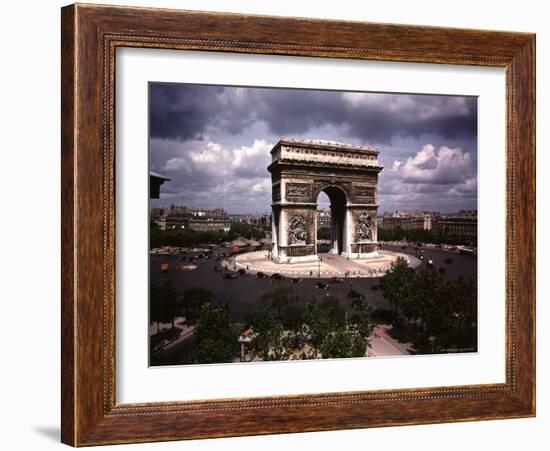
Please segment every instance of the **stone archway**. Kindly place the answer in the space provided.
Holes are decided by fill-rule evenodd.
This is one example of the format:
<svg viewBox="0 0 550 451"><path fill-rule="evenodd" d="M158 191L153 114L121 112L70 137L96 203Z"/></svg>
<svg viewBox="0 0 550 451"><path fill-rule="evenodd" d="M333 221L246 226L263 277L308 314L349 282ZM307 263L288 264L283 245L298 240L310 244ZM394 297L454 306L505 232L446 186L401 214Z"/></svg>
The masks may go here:
<svg viewBox="0 0 550 451"><path fill-rule="evenodd" d="M330 202L331 232L330 241L331 239L330 249L329 253L340 254L345 250L344 236L344 232L346 229L346 207L348 203L348 198L344 189L337 184L332 184L328 183L318 190L318 194L314 192L312 196L316 203L320 194L325 192ZM317 232L320 226L316 220L315 227L315 237L317 237ZM319 219L317 215L315 219Z"/></svg>
<svg viewBox="0 0 550 451"><path fill-rule="evenodd" d="M321 192L325 192L331 201L332 239L332 252L351 258L365 258L376 254L377 231L376 218L378 206L376 202L378 174L382 169L378 164L378 149L321 141L281 139L271 151L272 161L268 168L272 178L272 239L273 245L272 256L275 261L283 263L318 260L317 249L317 218L316 214L317 198Z"/></svg>

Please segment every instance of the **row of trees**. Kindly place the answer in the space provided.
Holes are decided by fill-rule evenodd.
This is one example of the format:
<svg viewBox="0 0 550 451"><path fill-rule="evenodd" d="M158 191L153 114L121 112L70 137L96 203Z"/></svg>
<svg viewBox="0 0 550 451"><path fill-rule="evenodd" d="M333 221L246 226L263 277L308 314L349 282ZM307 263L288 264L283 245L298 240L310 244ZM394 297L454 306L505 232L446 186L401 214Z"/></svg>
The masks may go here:
<svg viewBox="0 0 550 451"><path fill-rule="evenodd" d="M162 323L171 323L173 328L174 318L183 314L189 324L194 324L200 316L200 311L203 305L214 301L214 296L212 292L203 288L192 288L185 290L182 297L178 297L172 281L166 281L161 287L151 283L150 290L150 318L151 322L157 323L157 329L160 330L158 326Z"/></svg>
<svg viewBox="0 0 550 451"><path fill-rule="evenodd" d="M393 332L403 341L411 341L417 353L446 352L461 350L477 350L477 287L474 279L460 275L453 281L446 281L435 268L424 267L417 271L412 270L401 256L392 265L389 271L381 280L381 287L392 308L393 318Z"/></svg>
<svg viewBox="0 0 550 451"><path fill-rule="evenodd" d="M455 245L464 244L476 246L477 244L477 237L468 236L452 235L443 232L437 228L431 230L417 229L410 230L399 227L389 229L380 227L378 230L378 239L382 241L396 241L405 240L415 242L421 242L439 244L451 244Z"/></svg>
<svg viewBox="0 0 550 451"><path fill-rule="evenodd" d="M150 321L157 324L157 334L151 338L150 346L153 350L155 343L165 338L175 338L179 333L174 333L174 319L181 315L185 316L188 325L194 325L194 343L191 353L185 360L189 363L216 363L231 362L238 335L230 317L229 310L225 307L218 307L213 304L214 296L211 291L203 288L191 288L184 291L183 296L178 297L172 281L166 281L161 287L151 283L150 292ZM171 323L171 329L167 331L160 331L160 323Z"/></svg>
<svg viewBox="0 0 550 451"><path fill-rule="evenodd" d="M305 301L300 300L291 288L279 288L264 295L249 314L242 330L252 329L252 338L248 350L254 358L268 361L275 360L357 357L365 356L370 337L375 326L369 306L361 299L355 299L347 315L339 300L333 297L318 298L313 297ZM218 363L231 362L239 346L238 339L239 333L232 321L228 308L214 305L214 296L208 289L196 288L186 290L181 298L177 297L172 282L167 282L160 287L151 285L151 321L159 323L173 323L174 317L182 314L186 316L188 323L194 324L194 342L190 354L186 360L190 363Z"/></svg>
<svg viewBox="0 0 550 451"><path fill-rule="evenodd" d="M265 238L266 233L263 228L241 223L234 223L228 232L224 232L223 230L199 231L188 229L181 229L161 230L156 223L151 223L150 230L150 244L151 248L166 246L191 247L201 244L220 244L226 241L230 241L240 237L259 240Z"/></svg>
<svg viewBox="0 0 550 451"><path fill-rule="evenodd" d="M374 324L369 307L359 298L352 305L351 312L347 316L338 299L331 297L320 298L312 297L303 303L290 288L279 288L264 295L255 308L247 317L247 325L253 330L253 338L250 344L251 353L262 360L277 360L352 357L360 357L365 356L369 338L374 328Z"/></svg>

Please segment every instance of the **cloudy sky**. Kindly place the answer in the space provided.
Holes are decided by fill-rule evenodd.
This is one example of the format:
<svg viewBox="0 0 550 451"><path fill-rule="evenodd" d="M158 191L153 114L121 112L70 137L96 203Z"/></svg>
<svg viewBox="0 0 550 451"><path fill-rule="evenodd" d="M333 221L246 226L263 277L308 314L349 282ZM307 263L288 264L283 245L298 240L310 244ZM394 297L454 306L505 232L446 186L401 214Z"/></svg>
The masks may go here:
<svg viewBox="0 0 550 451"><path fill-rule="evenodd" d="M223 207L230 213L270 212L271 192L270 176L266 169L270 161L269 151L281 137L330 140L345 143L379 147L382 170L379 182L379 212L401 209L419 209L446 212L477 208L477 99L470 97L259 88L150 83L150 169L172 179L161 187L161 199L151 201L152 206L175 204L206 208Z"/></svg>

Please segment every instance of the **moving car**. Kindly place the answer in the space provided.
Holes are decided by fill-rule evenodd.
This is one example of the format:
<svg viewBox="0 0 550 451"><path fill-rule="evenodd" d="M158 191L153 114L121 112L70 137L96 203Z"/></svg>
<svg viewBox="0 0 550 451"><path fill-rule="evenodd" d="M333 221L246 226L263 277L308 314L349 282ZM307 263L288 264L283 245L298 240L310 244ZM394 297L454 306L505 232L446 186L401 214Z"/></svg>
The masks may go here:
<svg viewBox="0 0 550 451"><path fill-rule="evenodd" d="M232 272L227 272L223 274L223 278L226 279L235 279L239 277L238 273Z"/></svg>
<svg viewBox="0 0 550 451"><path fill-rule="evenodd" d="M329 289L329 285L325 283L321 282L317 282L315 286L320 289L327 290Z"/></svg>

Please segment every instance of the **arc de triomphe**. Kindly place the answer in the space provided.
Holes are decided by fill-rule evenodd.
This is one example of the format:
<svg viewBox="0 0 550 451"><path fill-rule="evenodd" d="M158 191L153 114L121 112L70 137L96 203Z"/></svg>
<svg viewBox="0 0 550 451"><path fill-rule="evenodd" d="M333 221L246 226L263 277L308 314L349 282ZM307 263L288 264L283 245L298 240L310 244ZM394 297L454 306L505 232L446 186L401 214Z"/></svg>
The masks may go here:
<svg viewBox="0 0 550 451"><path fill-rule="evenodd" d="M378 150L374 148L357 146L325 141L296 140L282 138L271 151L272 161L268 168L272 178L272 257L276 262L287 263L318 260L317 249L317 217L316 212L318 195L324 191L331 200L331 252L352 258L367 258L377 256L377 185L379 172L383 169L378 163Z"/></svg>

